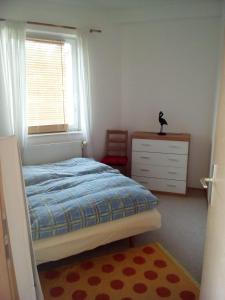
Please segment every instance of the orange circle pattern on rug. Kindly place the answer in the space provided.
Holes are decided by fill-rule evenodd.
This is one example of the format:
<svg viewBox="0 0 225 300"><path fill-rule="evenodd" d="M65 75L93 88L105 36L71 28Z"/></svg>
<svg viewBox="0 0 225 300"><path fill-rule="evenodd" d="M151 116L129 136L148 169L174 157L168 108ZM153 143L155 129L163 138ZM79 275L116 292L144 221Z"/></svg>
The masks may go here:
<svg viewBox="0 0 225 300"><path fill-rule="evenodd" d="M123 281L119 280L112 280L110 284L112 288L116 290L121 289L122 289L124 285Z"/></svg>
<svg viewBox="0 0 225 300"><path fill-rule="evenodd" d="M159 268L164 268L168 265L167 264L164 260L155 260L154 263L155 266Z"/></svg>
<svg viewBox="0 0 225 300"><path fill-rule="evenodd" d="M106 273L110 273L114 271L114 266L110 264L106 264L102 266L102 271Z"/></svg>
<svg viewBox="0 0 225 300"><path fill-rule="evenodd" d="M158 274L154 271L149 270L149 271L144 272L144 275L146 279L151 280L155 280L158 276Z"/></svg>
<svg viewBox="0 0 225 300"><path fill-rule="evenodd" d="M59 286L60 287L55 287L50 290L50 295L53 297L57 297L61 296L64 292L64 289L63 288Z"/></svg>
<svg viewBox="0 0 225 300"><path fill-rule="evenodd" d="M134 268L130 267L127 267L122 270L123 274L127 276L131 276L135 274L136 274L136 270Z"/></svg>
<svg viewBox="0 0 225 300"><path fill-rule="evenodd" d="M196 300L196 297L194 293L190 291L182 291L180 294L181 299L184 300Z"/></svg>
<svg viewBox="0 0 225 300"><path fill-rule="evenodd" d="M177 267L176 264L165 255L163 255L157 247L146 246L136 250L131 249L124 253L111 254L102 258L98 257L90 260L84 261L77 265L51 270L53 271L42 272L41 282L46 284L44 295L45 300L138 300L147 300L151 299L158 300L162 299L185 300L196 300L199 292L198 289L182 270ZM185 284L185 280L190 281Z"/></svg>
<svg viewBox="0 0 225 300"><path fill-rule="evenodd" d="M96 296L95 299L96 300L110 300L110 299L109 295L105 294L100 294Z"/></svg>
<svg viewBox="0 0 225 300"><path fill-rule="evenodd" d="M75 300L82 300L87 299L87 293L83 290L76 290L72 295L72 299Z"/></svg>
<svg viewBox="0 0 225 300"><path fill-rule="evenodd" d="M81 266L84 270L88 270L93 268L94 267L94 263L91 261L86 261L82 263Z"/></svg>
<svg viewBox="0 0 225 300"><path fill-rule="evenodd" d="M66 281L72 283L72 282L76 282L80 280L80 275L76 272L72 272L68 273L66 277Z"/></svg>
<svg viewBox="0 0 225 300"><path fill-rule="evenodd" d="M133 287L133 289L136 293L141 294L145 293L147 290L148 289L146 285L142 283L136 283Z"/></svg>
<svg viewBox="0 0 225 300"><path fill-rule="evenodd" d="M123 261L124 261L126 257L123 253L120 253L113 255L113 257L115 261L120 261L118 262Z"/></svg>
<svg viewBox="0 0 225 300"><path fill-rule="evenodd" d="M177 275L173 274L168 274L166 277L169 282L172 283L176 283L180 281L180 279Z"/></svg>
<svg viewBox="0 0 225 300"><path fill-rule="evenodd" d="M91 276L93 277L89 277L88 280L89 285L94 286L96 286L100 284L101 282L101 278L97 276Z"/></svg>
<svg viewBox="0 0 225 300"><path fill-rule="evenodd" d="M54 279L60 276L60 272L56 270L52 270L45 273L45 278L48 279Z"/></svg>
<svg viewBox="0 0 225 300"><path fill-rule="evenodd" d="M133 262L136 264L144 264L146 261L144 257L140 256L136 256L133 258Z"/></svg>
<svg viewBox="0 0 225 300"><path fill-rule="evenodd" d="M149 246L145 247L141 250L146 254L153 254L155 252L154 248L153 248Z"/></svg>
<svg viewBox="0 0 225 300"><path fill-rule="evenodd" d="M156 289L157 294L161 297L163 298L168 297L171 295L171 292L168 288L164 287L160 287Z"/></svg>

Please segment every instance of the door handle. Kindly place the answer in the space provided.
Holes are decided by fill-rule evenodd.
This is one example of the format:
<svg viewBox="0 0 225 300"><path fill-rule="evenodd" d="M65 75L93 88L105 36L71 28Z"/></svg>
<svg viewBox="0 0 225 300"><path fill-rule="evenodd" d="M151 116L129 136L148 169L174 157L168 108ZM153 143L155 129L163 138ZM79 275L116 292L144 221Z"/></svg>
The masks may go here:
<svg viewBox="0 0 225 300"><path fill-rule="evenodd" d="M204 189L208 189L208 183L209 183L213 182L213 178L201 178L200 180L201 184Z"/></svg>

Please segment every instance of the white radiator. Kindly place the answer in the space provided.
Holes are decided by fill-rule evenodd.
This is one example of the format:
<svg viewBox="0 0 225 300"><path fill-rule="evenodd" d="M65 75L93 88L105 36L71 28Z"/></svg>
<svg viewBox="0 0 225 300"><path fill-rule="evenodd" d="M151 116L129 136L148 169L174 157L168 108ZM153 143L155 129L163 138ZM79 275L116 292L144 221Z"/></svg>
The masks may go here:
<svg viewBox="0 0 225 300"><path fill-rule="evenodd" d="M78 141L74 141L55 143L48 143L44 144L32 145L26 147L23 152L23 163L24 165L33 164L39 164L55 162L68 159L75 157L82 157L82 141L80 140L76 140Z"/></svg>

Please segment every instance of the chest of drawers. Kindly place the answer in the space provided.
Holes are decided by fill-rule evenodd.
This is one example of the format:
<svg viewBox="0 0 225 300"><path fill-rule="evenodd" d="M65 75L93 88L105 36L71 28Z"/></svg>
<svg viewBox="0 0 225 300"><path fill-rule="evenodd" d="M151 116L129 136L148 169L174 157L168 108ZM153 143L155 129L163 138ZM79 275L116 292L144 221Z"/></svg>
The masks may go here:
<svg viewBox="0 0 225 300"><path fill-rule="evenodd" d="M155 191L166 192L180 194L186 194L187 180L188 154L189 150L190 136L189 134L168 134L164 136L156 133L144 132L134 132L132 136L132 178L145 186L149 189Z"/></svg>

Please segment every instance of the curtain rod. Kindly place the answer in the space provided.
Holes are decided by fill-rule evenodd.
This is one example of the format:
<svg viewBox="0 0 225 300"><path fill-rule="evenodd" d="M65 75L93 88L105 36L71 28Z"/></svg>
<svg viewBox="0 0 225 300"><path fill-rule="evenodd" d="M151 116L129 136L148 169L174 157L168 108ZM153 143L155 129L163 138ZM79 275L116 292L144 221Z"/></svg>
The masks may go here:
<svg viewBox="0 0 225 300"><path fill-rule="evenodd" d="M78 28L76 27L64 25L59 25L47 23L36 22L32 21L26 21L27 24L36 25L44 26L53 27L67 29L71 29L75 30ZM92 27L89 31L90 33L95 32L100 33L103 31L99 29L93 29ZM6 19L4 19L0 18L0 21L6 21Z"/></svg>

